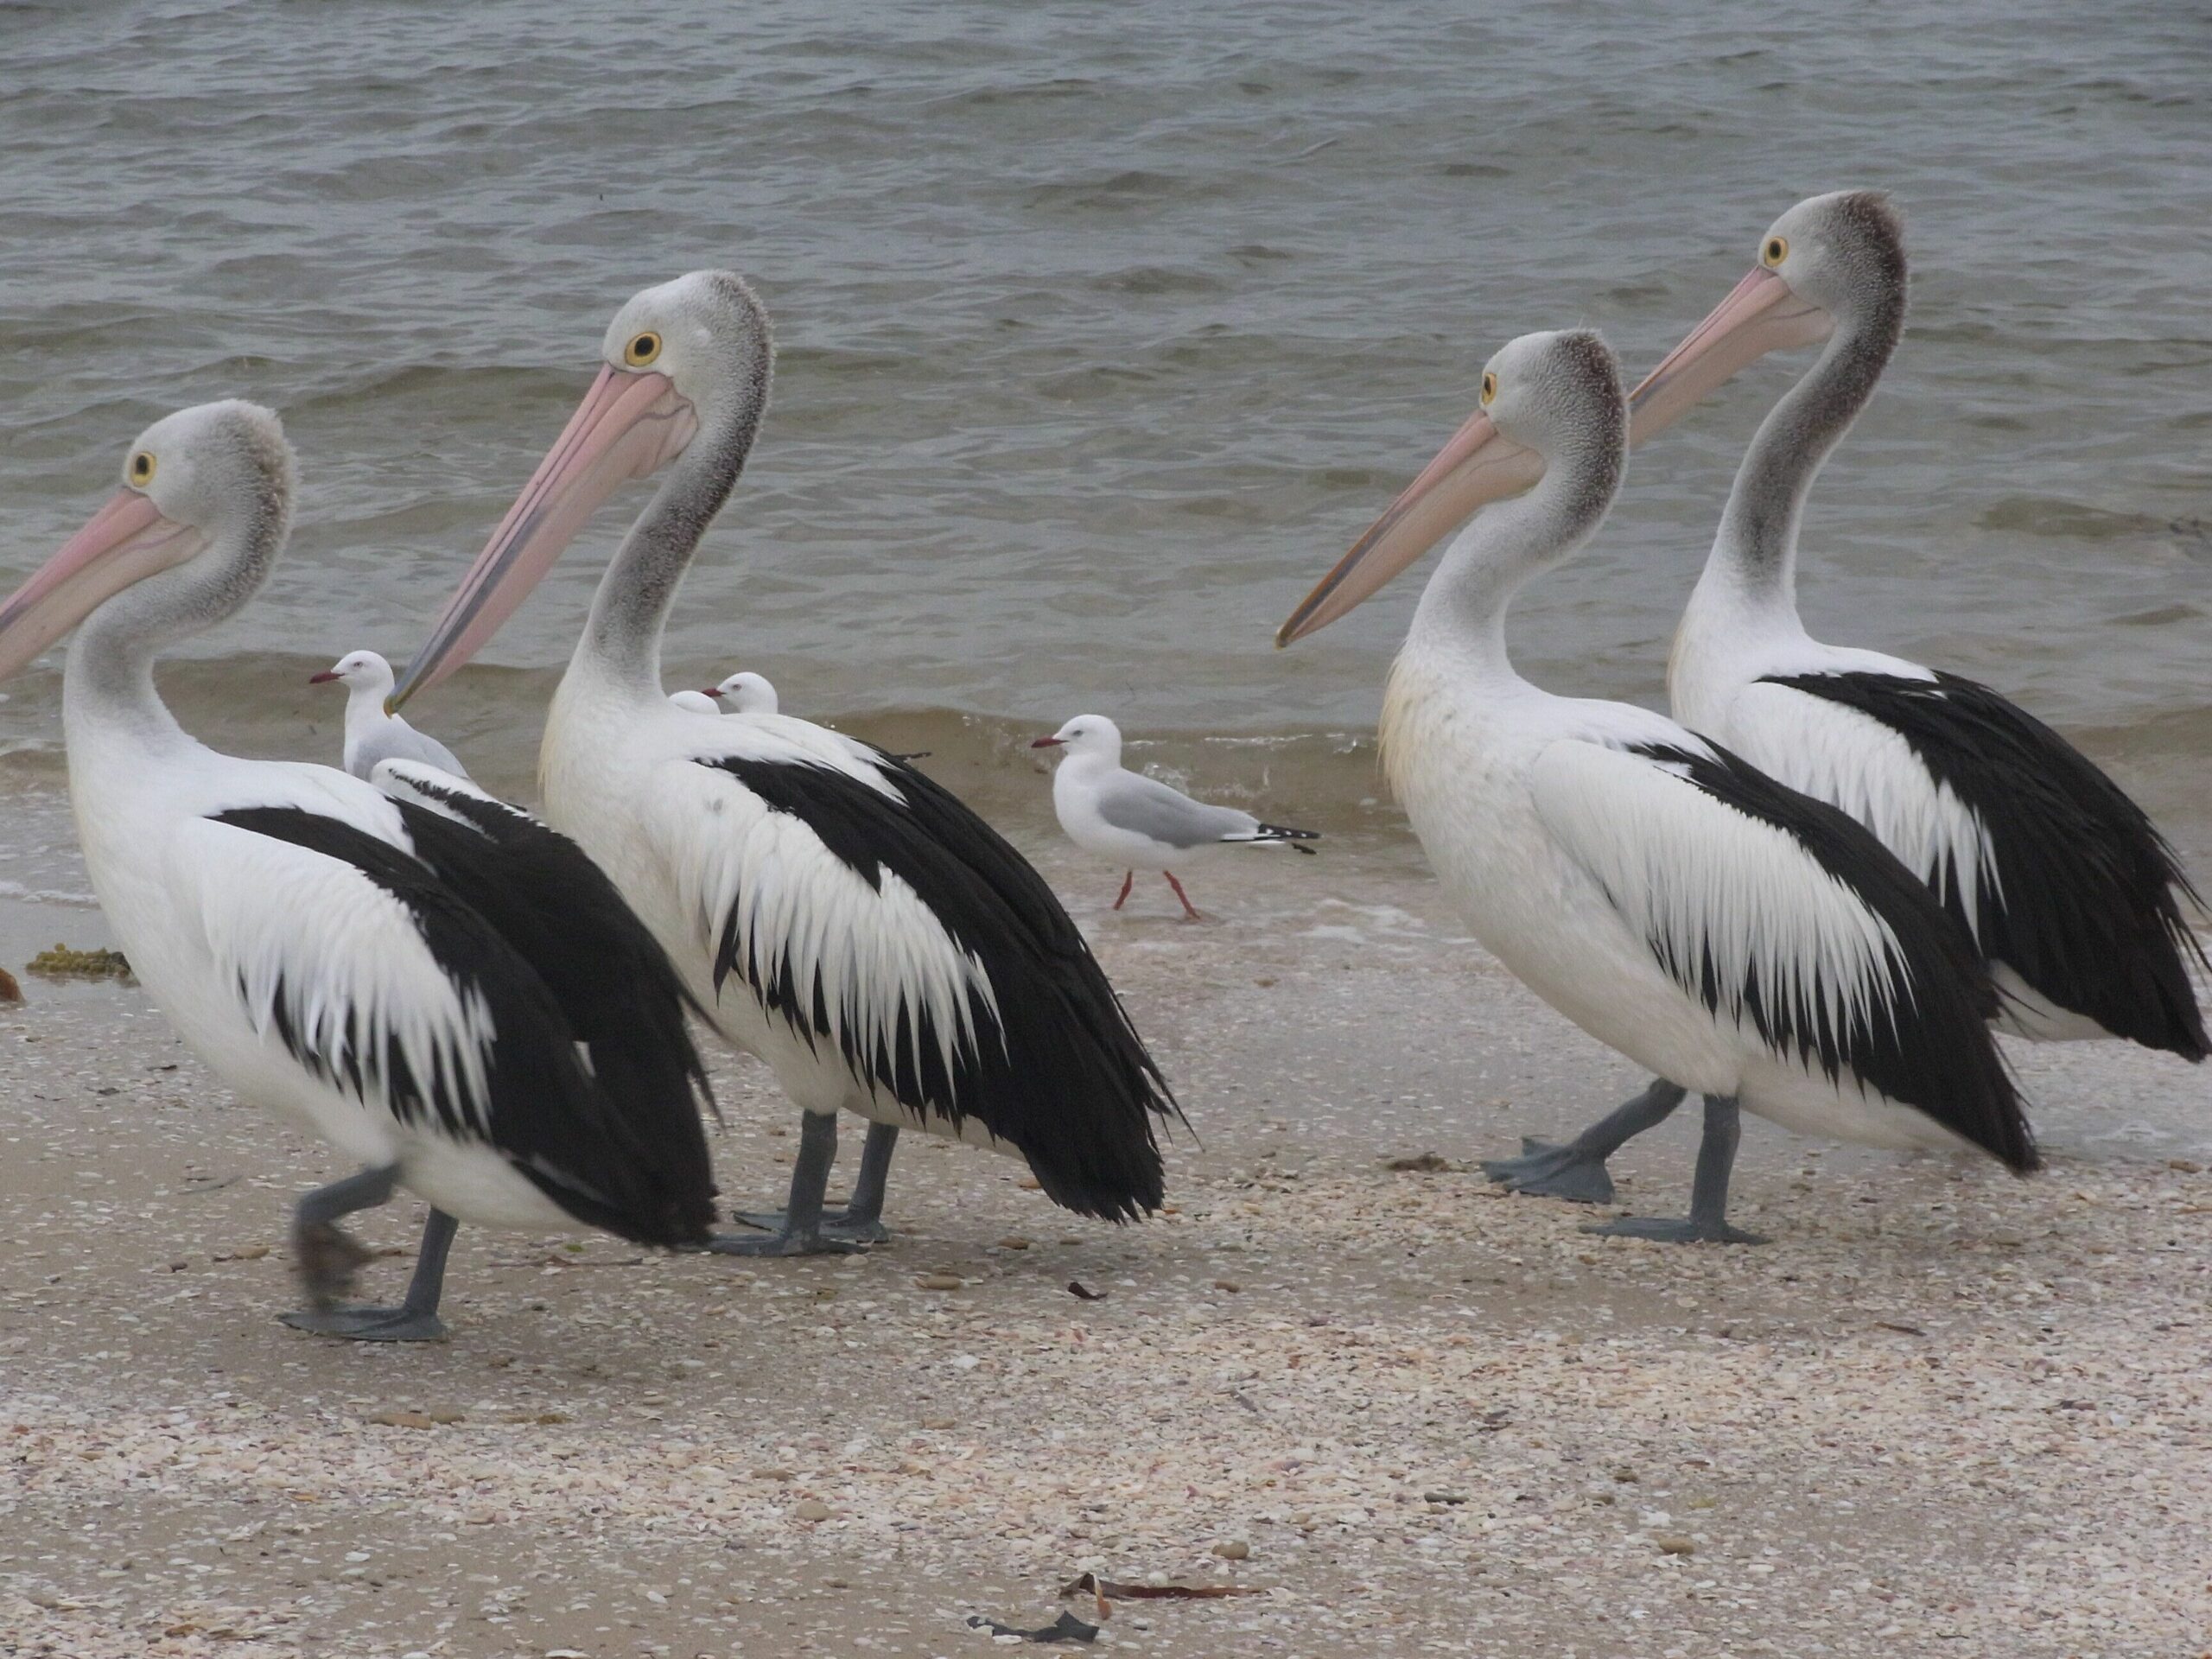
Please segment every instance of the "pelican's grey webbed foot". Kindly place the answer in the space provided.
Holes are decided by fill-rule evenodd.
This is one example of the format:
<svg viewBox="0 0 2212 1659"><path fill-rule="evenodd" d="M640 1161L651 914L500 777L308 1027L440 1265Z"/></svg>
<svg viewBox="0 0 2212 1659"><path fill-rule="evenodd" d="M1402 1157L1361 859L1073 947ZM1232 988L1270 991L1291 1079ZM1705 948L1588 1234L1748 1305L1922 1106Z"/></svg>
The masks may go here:
<svg viewBox="0 0 2212 1659"><path fill-rule="evenodd" d="M320 1306L281 1316L286 1324L314 1333L368 1341L425 1341L443 1339L448 1330L438 1315L446 1263L458 1224L454 1217L434 1208L429 1213L418 1253L417 1264L404 1300L400 1306Z"/></svg>
<svg viewBox="0 0 2212 1659"><path fill-rule="evenodd" d="M397 1165L364 1170L309 1192L296 1205L290 1240L296 1267L314 1310L330 1311L353 1287L355 1274L372 1255L336 1224L344 1216L387 1202L397 1186Z"/></svg>
<svg viewBox="0 0 2212 1659"><path fill-rule="evenodd" d="M803 1113L801 1145L793 1167L786 1208L781 1214L735 1212L734 1220L764 1230L754 1235L717 1235L706 1248L715 1253L739 1255L787 1256L822 1253L852 1253L865 1248L861 1243L837 1236L824 1225L823 1198L836 1145L836 1122L834 1114Z"/></svg>
<svg viewBox="0 0 2212 1659"><path fill-rule="evenodd" d="M1640 1237L1661 1242L1754 1244L1767 1243L1765 1237L1733 1228L1726 1219L1730 1179L1740 1135L1740 1116L1737 1102L1732 1097L1706 1096L1704 1132L1697 1159L1689 1215L1686 1220L1624 1217L1605 1224L1586 1226L1582 1231L1599 1235Z"/></svg>
<svg viewBox="0 0 2212 1659"><path fill-rule="evenodd" d="M1629 1139L1662 1122L1682 1102L1686 1090L1662 1078L1565 1145L1554 1145L1526 1136L1520 1158L1484 1160L1480 1166L1487 1178L1516 1192L1591 1204L1608 1204L1614 1200L1614 1188L1605 1162Z"/></svg>

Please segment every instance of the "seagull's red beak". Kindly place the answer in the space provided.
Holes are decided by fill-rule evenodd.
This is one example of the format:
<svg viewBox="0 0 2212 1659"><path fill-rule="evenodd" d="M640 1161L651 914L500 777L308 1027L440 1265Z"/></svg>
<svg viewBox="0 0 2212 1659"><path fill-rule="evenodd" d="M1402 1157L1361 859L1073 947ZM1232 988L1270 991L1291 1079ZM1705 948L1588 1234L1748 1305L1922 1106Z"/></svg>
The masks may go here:
<svg viewBox="0 0 2212 1659"><path fill-rule="evenodd" d="M1030 746L1033 750L1063 746L1065 741L1058 736L1046 736L1034 740Z"/></svg>
<svg viewBox="0 0 2212 1659"><path fill-rule="evenodd" d="M431 635L385 700L388 710L396 711L410 696L461 666L490 639L604 501L625 481L647 476L681 452L698 429L695 409L665 374L604 365L569 422L466 575Z"/></svg>
<svg viewBox="0 0 2212 1659"><path fill-rule="evenodd" d="M326 683L339 681L342 677L336 671L323 671L312 675L308 683L312 685Z"/></svg>

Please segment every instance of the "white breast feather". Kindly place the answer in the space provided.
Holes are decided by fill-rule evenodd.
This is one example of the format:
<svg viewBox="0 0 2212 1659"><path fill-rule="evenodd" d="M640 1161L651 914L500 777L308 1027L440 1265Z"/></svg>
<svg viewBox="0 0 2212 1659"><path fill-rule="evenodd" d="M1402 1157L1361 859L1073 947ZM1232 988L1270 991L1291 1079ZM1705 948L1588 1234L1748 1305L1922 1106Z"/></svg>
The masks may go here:
<svg viewBox="0 0 2212 1659"><path fill-rule="evenodd" d="M1859 1020L1877 1029L1891 1005L1910 998L1893 931L1785 832L1725 804L1689 782L1679 769L1594 743L1569 740L1545 747L1532 766L1529 782L1539 817L1555 839L1597 880L1629 926L1692 973L1709 952L1727 1017L1745 1023L1744 987L1756 986L1760 1003L1780 1028L1810 1037L1802 1020L1817 1010L1839 1039Z"/></svg>
<svg viewBox="0 0 2212 1659"><path fill-rule="evenodd" d="M1789 786L1831 804L1870 829L1916 875L1941 892L1940 874L1949 871L1970 930L1980 938L1979 904L1983 881L2001 899L2001 884L1987 828L1976 812L1929 772L1902 735L1869 715L1788 686L1757 682L1744 688L1731 702L1726 743Z"/></svg>
<svg viewBox="0 0 2212 1659"><path fill-rule="evenodd" d="M359 1057L372 1104L391 1108L385 1063L387 1040L394 1039L409 1071L424 1090L438 1077L480 1131L487 1132L488 1054L496 1033L489 1011L479 992L461 990L433 957L405 906L347 863L245 829L203 819L182 826L170 849L168 874L179 909L189 915L208 951L210 970L241 991L251 1027L265 1043L280 1044L276 1015L281 995L296 1038L334 1078L349 1065L348 1017L365 1051Z"/></svg>
<svg viewBox="0 0 2212 1659"><path fill-rule="evenodd" d="M829 850L814 830L792 814L773 811L728 772L684 762L668 770L671 787L659 797L655 814L685 913L695 917L699 948L710 960L734 913L739 961L789 962L797 994L810 998L818 974L834 1042L874 1054L895 1051L901 1003L913 1009L907 1040L910 1057L919 1069L923 1020L937 1033L939 1057L949 1076L962 1049L975 1052L978 1041L969 992L976 993L996 1019L998 1003L980 961L959 947L912 887L886 869L877 888ZM886 797L887 813L906 810L872 767L839 753L840 770L861 776Z"/></svg>

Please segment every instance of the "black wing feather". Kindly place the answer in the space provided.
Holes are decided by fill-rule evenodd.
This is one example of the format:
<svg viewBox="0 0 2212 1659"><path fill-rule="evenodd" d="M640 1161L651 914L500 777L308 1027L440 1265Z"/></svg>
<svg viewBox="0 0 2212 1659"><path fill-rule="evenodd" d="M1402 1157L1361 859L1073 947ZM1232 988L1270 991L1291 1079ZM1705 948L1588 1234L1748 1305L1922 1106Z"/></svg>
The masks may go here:
<svg viewBox="0 0 2212 1659"><path fill-rule="evenodd" d="M976 1043L957 1046L950 1072L928 1010L902 1003L891 1044L877 1043L866 1021L847 1020L842 1038L846 1061L908 1109L957 1122L971 1116L1023 1154L1046 1194L1068 1210L1103 1218L1128 1221L1159 1207L1165 1180L1154 1119L1182 1114L1090 948L1048 885L1007 841L948 791L896 757L875 750L873 763L905 798L904 806L836 769L808 762L720 757L698 763L728 772L769 807L802 819L835 856L879 889L886 870L910 886L958 944L979 961L998 1004L996 1015L978 993L969 993ZM726 922L714 966L717 986L734 971L810 1043L832 1032L826 987L797 982L790 959L746 960L734 916Z"/></svg>
<svg viewBox="0 0 2212 1659"><path fill-rule="evenodd" d="M486 1139L559 1206L582 1221L641 1244L702 1244L715 1222L709 1161L686 1078L677 1082L689 1138L638 1120L633 1103L587 1069L576 1050L582 1037L564 1013L562 999L485 911L461 896L450 877L364 830L303 808L268 806L213 814L215 821L302 847L349 865L404 905L435 959L454 982L482 997L494 1033L486 1066L488 1101L466 1101L458 1079L412 1077L396 1039L386 1039L379 1058L385 1096L403 1122L433 1117L456 1137ZM365 1044L353 1042L346 1065L336 1068L302 1042L288 1014L292 998L280 987L276 1003L280 1039L303 1065L366 1099ZM412 835L435 814L400 804ZM474 834L446 820L435 820L455 837ZM509 895L489 899L496 910Z"/></svg>
<svg viewBox="0 0 2212 1659"><path fill-rule="evenodd" d="M1630 750L1680 771L1714 799L1790 836L1834 879L1887 925L1897 944L1891 980L1910 988L1910 1006L1885 1015L1878 1007L1858 1011L1839 1029L1825 1007L1809 1000L1788 1008L1770 1007L1755 975L1738 988L1723 987L1709 950L1696 962L1681 961L1662 939L1653 943L1670 976L1716 1011L1725 1004L1742 1007L1765 1043L1778 1052L1793 1052L1832 1079L1847 1070L1887 1097L1910 1105L2020 1172L2035 1169L2040 1160L2010 1075L1988 1026L1998 1007L1998 993L1963 927L1938 904L1931 892L1872 832L1838 809L1788 787L1717 745L1707 753L1656 743Z"/></svg>
<svg viewBox="0 0 2212 1659"><path fill-rule="evenodd" d="M2183 904L2202 906L2173 850L2141 808L2101 771L2056 733L1987 686L1945 673L1926 682L1874 672L1770 677L1770 682L1853 709L1899 734L1924 766L1981 818L1994 855L1976 896L1981 947L1989 958L2006 963L2049 1001L2089 1018L2115 1035L2197 1062L2208 1055L2208 1035L2190 980L2190 963L2205 967L2203 950L2187 924ZM1963 921L1966 912L1952 872L1939 890L1948 907Z"/></svg>
<svg viewBox="0 0 2212 1659"><path fill-rule="evenodd" d="M437 871L524 957L551 991L575 1036L588 1050L594 1074L651 1139L681 1147L696 1139L697 1157L708 1156L698 1109L719 1113L684 1014L692 1000L664 950L598 866L573 841L520 809L463 791L442 789L414 772L403 780L411 791L434 798L467 821L467 827L404 799L397 801L418 856Z"/></svg>

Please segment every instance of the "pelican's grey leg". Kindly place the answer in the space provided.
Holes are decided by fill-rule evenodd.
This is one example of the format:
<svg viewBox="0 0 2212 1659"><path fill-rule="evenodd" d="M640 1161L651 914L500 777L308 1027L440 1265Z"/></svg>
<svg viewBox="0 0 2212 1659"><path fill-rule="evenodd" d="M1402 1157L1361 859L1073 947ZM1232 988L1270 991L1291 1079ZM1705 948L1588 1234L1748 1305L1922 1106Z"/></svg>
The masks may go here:
<svg viewBox="0 0 2212 1659"><path fill-rule="evenodd" d="M880 1220L889 1172L900 1130L896 1125L872 1122L868 1131L852 1195L843 1210L824 1217L823 1230L827 1236L855 1243L869 1243L886 1242L891 1236Z"/></svg>
<svg viewBox="0 0 2212 1659"><path fill-rule="evenodd" d="M1686 1220L1625 1217L1583 1228L1584 1232L1680 1243L1704 1242L1751 1244L1767 1243L1763 1236L1734 1229L1726 1220L1730 1179L1740 1137L1740 1116L1737 1101L1732 1097L1706 1096L1704 1132L1697 1158L1689 1216Z"/></svg>
<svg viewBox="0 0 2212 1659"><path fill-rule="evenodd" d="M837 1130L835 1113L804 1112L800 1147L794 1164L785 1211L779 1214L736 1214L737 1221L765 1229L755 1235L717 1235L706 1247L713 1252L739 1255L791 1255L821 1253L849 1253L862 1247L854 1242L828 1235L823 1225L823 1197L836 1153Z"/></svg>
<svg viewBox="0 0 2212 1659"><path fill-rule="evenodd" d="M296 1204L290 1239L295 1264L314 1310L334 1308L340 1296L352 1288L356 1272L370 1259L372 1254L336 1224L346 1215L386 1203L396 1188L398 1169L397 1164L366 1169L308 1192Z"/></svg>
<svg viewBox="0 0 2212 1659"><path fill-rule="evenodd" d="M820 1236L825 1239L851 1244L871 1244L887 1242L892 1236L880 1220L888 1174L899 1133L898 1126L871 1122L867 1135L852 1195L843 1208L823 1208L819 1223ZM738 1212L732 1217L744 1225L777 1233L786 1231L785 1212Z"/></svg>
<svg viewBox="0 0 2212 1659"><path fill-rule="evenodd" d="M1524 1136L1522 1154L1518 1158L1484 1160L1480 1167L1490 1179L1515 1191L1591 1204L1612 1203L1615 1190L1605 1164L1610 1156L1630 1138L1657 1125L1677 1109L1687 1091L1662 1077L1565 1145L1555 1145Z"/></svg>
<svg viewBox="0 0 2212 1659"><path fill-rule="evenodd" d="M368 1341L422 1341L442 1339L448 1329L438 1316L444 1274L457 1223L450 1214L431 1208L419 1248L417 1262L404 1301L399 1306L339 1306L315 1308L282 1316L286 1323L315 1333Z"/></svg>

